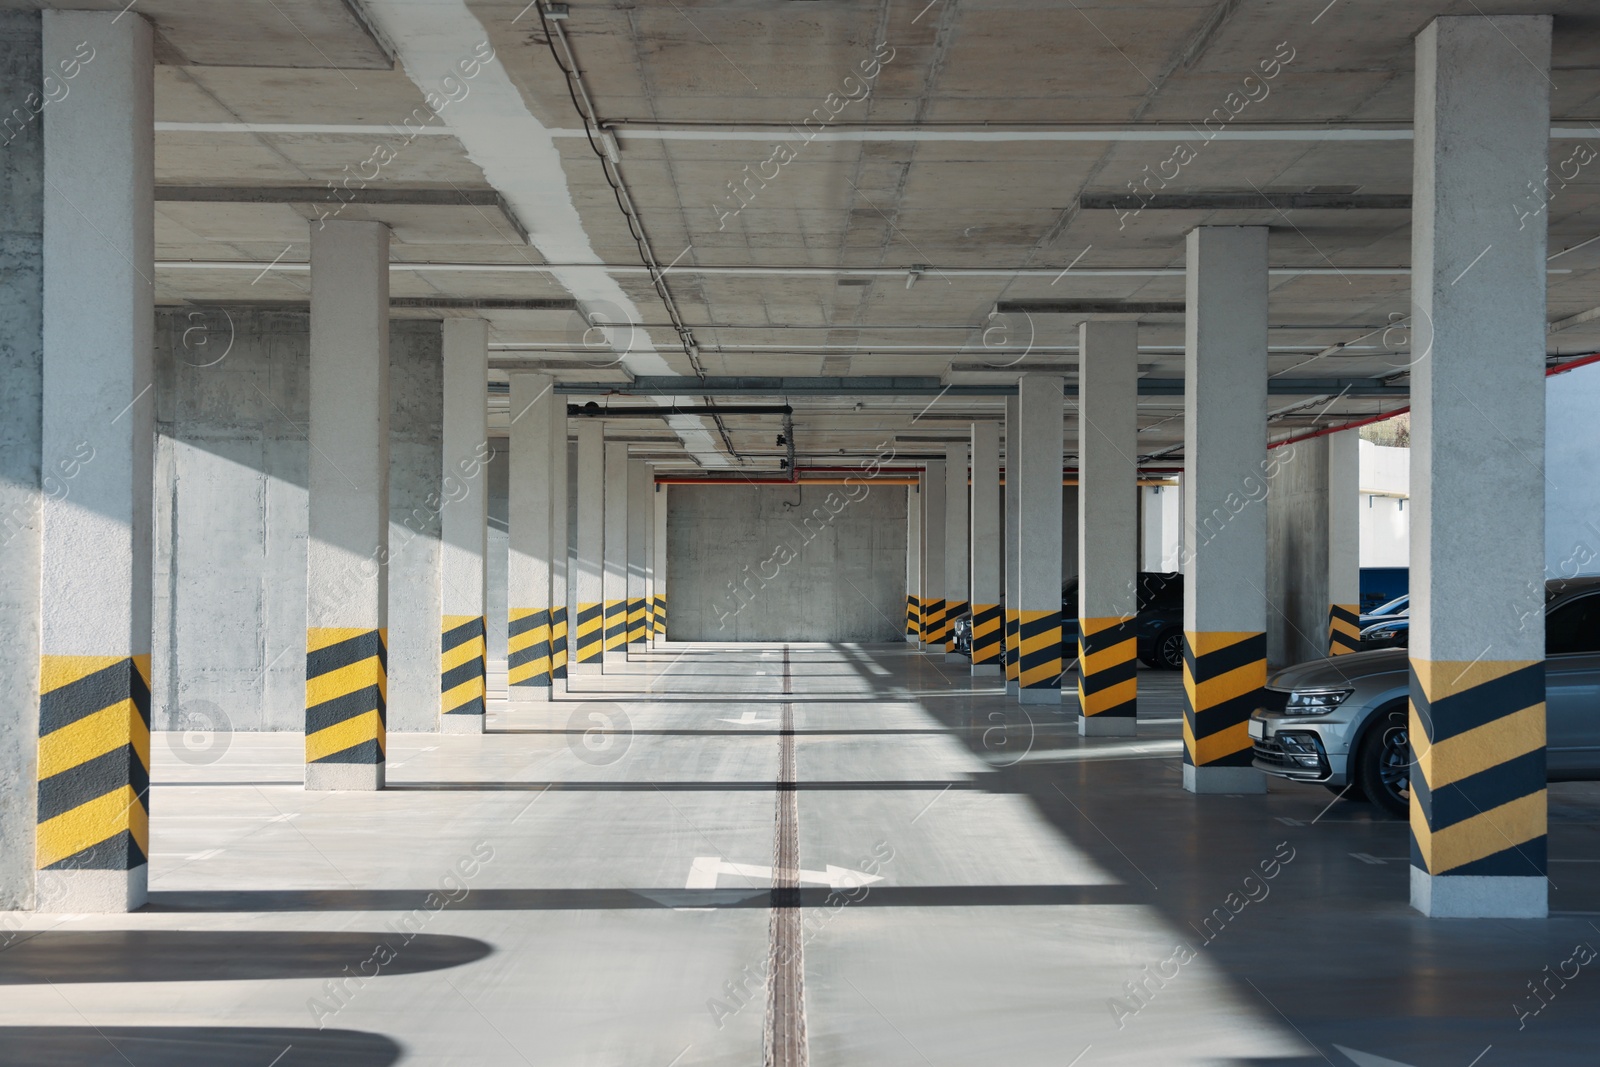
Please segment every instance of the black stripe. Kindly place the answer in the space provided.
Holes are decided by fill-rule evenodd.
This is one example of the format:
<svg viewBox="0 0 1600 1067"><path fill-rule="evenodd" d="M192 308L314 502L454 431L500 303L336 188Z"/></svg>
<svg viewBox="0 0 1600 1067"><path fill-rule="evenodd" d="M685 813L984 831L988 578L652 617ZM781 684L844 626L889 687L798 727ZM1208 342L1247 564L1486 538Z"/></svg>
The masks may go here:
<svg viewBox="0 0 1600 1067"><path fill-rule="evenodd" d="M1135 660L1130 658L1095 671L1081 673L1080 679L1084 694L1092 694L1136 678L1137 668Z"/></svg>
<svg viewBox="0 0 1600 1067"><path fill-rule="evenodd" d="M370 630L307 654L307 678L312 679L375 656L386 662L385 650L378 631Z"/></svg>
<svg viewBox="0 0 1600 1067"><path fill-rule="evenodd" d="M974 611L973 618L974 625L991 621L1000 620L1004 614L999 606L985 606Z"/></svg>
<svg viewBox="0 0 1600 1067"><path fill-rule="evenodd" d="M1088 717L1092 719L1121 718L1136 718L1136 700L1127 700L1107 708Z"/></svg>
<svg viewBox="0 0 1600 1067"><path fill-rule="evenodd" d="M455 708L448 709L444 714L449 715L482 715L486 713L483 697L473 697Z"/></svg>
<svg viewBox="0 0 1600 1067"><path fill-rule="evenodd" d="M1088 655L1106 650L1136 637L1134 620L1128 620L1111 625L1104 629L1091 634L1085 632L1081 633L1081 638L1084 654ZM1129 656L1134 655L1130 649Z"/></svg>
<svg viewBox="0 0 1600 1067"><path fill-rule="evenodd" d="M1435 743L1454 737L1545 700L1545 664L1538 662L1430 703L1423 691L1413 667L1409 693L1429 742Z"/></svg>
<svg viewBox="0 0 1600 1067"><path fill-rule="evenodd" d="M473 679L482 679L485 673L483 660L476 657L441 673L441 692L446 692Z"/></svg>
<svg viewBox="0 0 1600 1067"><path fill-rule="evenodd" d="M1346 622L1353 625L1359 625L1359 615L1355 612L1337 605L1330 605L1330 620L1334 620Z"/></svg>
<svg viewBox="0 0 1600 1067"><path fill-rule="evenodd" d="M41 780L38 786L38 821L43 822L130 784L142 804L147 802L149 774L131 745L124 745Z"/></svg>
<svg viewBox="0 0 1600 1067"><path fill-rule="evenodd" d="M575 618L580 626L584 623L601 617L603 613L603 607L597 604L587 607L580 607Z"/></svg>
<svg viewBox="0 0 1600 1067"><path fill-rule="evenodd" d="M1485 857L1447 870L1442 876L1503 876L1544 877L1548 869L1548 839L1545 834L1523 843L1509 847ZM1414 835L1412 839L1412 865L1425 870Z"/></svg>
<svg viewBox="0 0 1600 1067"><path fill-rule="evenodd" d="M1190 720L1191 730L1197 739L1214 735L1248 720L1253 711L1261 705L1260 690L1255 690L1215 705L1200 709L1190 708L1187 692L1184 697L1186 717Z"/></svg>
<svg viewBox="0 0 1600 1067"><path fill-rule="evenodd" d="M306 733L311 734L371 711L378 710L381 719L386 720L383 695L375 684L310 707L306 710Z"/></svg>
<svg viewBox="0 0 1600 1067"><path fill-rule="evenodd" d="M40 737L46 736L60 729L130 697L139 702L135 686L142 691L144 705L140 712L148 725L149 718L149 693L130 659L125 658L40 696Z"/></svg>
<svg viewBox="0 0 1600 1067"><path fill-rule="evenodd" d="M318 764L357 764L374 765L384 762L384 754L376 740L369 740L312 762Z"/></svg>
<svg viewBox="0 0 1600 1067"><path fill-rule="evenodd" d="M485 634L484 619L478 617L444 632L442 636L441 652L446 652L475 638L483 638Z"/></svg>
<svg viewBox="0 0 1600 1067"><path fill-rule="evenodd" d="M47 866L45 870L102 870L125 871L132 870L146 863L147 858L128 830L123 830L107 839Z"/></svg>
<svg viewBox="0 0 1600 1067"><path fill-rule="evenodd" d="M527 615L511 621L508 626L508 637L514 637L533 630L540 626L547 626L549 622L549 614L547 610L539 609L531 612Z"/></svg>
<svg viewBox="0 0 1600 1067"><path fill-rule="evenodd" d="M536 642L525 648L508 653L507 660L508 669L523 666L536 660L550 655L550 644L546 642Z"/></svg>
<svg viewBox="0 0 1600 1067"><path fill-rule="evenodd" d="M1197 683L1214 679L1233 670L1266 658L1266 634L1259 634L1198 657L1194 656L1185 635L1184 648L1184 661L1189 666L1190 675Z"/></svg>
<svg viewBox="0 0 1600 1067"><path fill-rule="evenodd" d="M1411 776L1411 785L1431 829L1437 832L1522 797L1533 794L1546 787L1546 749L1540 748L1432 790L1419 769L1415 769Z"/></svg>
<svg viewBox="0 0 1600 1067"><path fill-rule="evenodd" d="M1021 655L1019 663L1023 671L1028 671L1052 663L1059 667L1062 662L1061 652L1059 647L1043 649Z"/></svg>
<svg viewBox="0 0 1600 1067"><path fill-rule="evenodd" d="M1036 619L1030 620L1020 619L1018 631L1021 639L1026 640L1039 636L1052 629L1059 630L1063 625L1063 619L1061 611L1047 613Z"/></svg>

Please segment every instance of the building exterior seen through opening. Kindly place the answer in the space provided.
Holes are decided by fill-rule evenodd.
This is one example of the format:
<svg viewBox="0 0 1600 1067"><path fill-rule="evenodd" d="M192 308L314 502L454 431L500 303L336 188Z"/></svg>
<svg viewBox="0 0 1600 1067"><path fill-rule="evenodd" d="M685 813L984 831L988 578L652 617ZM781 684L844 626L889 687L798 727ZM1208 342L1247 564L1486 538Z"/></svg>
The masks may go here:
<svg viewBox="0 0 1600 1067"><path fill-rule="evenodd" d="M1281 4L1260 0L565 3L476 0L88 0L0 5L0 634L0 1064L1246 1064L1591 1064L1600 1034L1600 865L1600 178L1600 20L1589 0Z"/></svg>

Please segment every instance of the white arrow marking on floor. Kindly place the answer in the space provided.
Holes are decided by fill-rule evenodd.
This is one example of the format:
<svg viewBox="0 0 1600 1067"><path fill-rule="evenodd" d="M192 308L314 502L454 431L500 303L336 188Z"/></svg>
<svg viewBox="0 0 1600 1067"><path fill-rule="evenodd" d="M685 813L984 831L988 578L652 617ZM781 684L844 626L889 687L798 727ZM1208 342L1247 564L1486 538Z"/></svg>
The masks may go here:
<svg viewBox="0 0 1600 1067"><path fill-rule="evenodd" d="M745 711L738 719L726 718L718 719L721 721L732 724L743 725L765 724L777 721L773 719L757 719L755 711Z"/></svg>
<svg viewBox="0 0 1600 1067"><path fill-rule="evenodd" d="M1361 1052L1335 1044L1333 1047L1349 1059L1359 1067L1414 1067L1401 1061L1393 1060L1367 1053Z"/></svg>
<svg viewBox="0 0 1600 1067"><path fill-rule="evenodd" d="M727 874L770 882L772 878L772 867L727 862L718 857L698 857L693 860L685 889L716 889L719 874ZM865 885L882 880L882 876L875 876L863 872L828 864L825 871L802 870L797 872L800 882L830 886L837 889Z"/></svg>

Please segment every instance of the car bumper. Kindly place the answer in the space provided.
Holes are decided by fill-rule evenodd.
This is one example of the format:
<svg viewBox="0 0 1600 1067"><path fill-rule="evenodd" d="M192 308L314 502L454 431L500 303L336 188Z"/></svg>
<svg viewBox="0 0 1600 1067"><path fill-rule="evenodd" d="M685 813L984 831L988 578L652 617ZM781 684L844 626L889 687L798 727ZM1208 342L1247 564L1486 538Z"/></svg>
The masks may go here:
<svg viewBox="0 0 1600 1067"><path fill-rule="evenodd" d="M1347 784L1348 725L1342 718L1291 716L1274 709L1257 709L1251 716L1249 728L1252 745L1252 766L1265 773L1285 779L1339 786Z"/></svg>

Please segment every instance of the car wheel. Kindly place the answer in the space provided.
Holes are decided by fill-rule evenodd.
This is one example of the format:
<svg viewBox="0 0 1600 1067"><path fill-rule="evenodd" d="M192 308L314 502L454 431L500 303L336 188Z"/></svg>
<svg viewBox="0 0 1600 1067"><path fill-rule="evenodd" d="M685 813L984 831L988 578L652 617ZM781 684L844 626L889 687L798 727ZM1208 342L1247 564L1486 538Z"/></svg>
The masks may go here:
<svg viewBox="0 0 1600 1067"><path fill-rule="evenodd" d="M1162 635L1157 642L1156 651L1157 664L1166 670L1181 670L1183 666L1184 638L1182 631L1174 630Z"/></svg>
<svg viewBox="0 0 1600 1067"><path fill-rule="evenodd" d="M1407 711L1395 709L1381 714L1361 744L1357 786L1374 805L1395 818L1408 818L1410 802L1409 778L1412 772L1412 760Z"/></svg>

